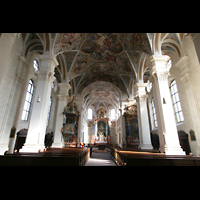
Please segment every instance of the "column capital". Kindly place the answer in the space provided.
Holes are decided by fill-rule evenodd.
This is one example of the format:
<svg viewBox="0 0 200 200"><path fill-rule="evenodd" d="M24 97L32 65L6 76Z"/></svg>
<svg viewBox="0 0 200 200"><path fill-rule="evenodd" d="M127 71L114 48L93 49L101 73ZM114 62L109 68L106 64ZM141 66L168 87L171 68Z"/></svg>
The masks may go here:
<svg viewBox="0 0 200 200"><path fill-rule="evenodd" d="M52 84L56 78L55 79L54 73L47 71L39 71L37 72L38 78L38 80L43 81L47 81L51 83L49 84Z"/></svg>
<svg viewBox="0 0 200 200"><path fill-rule="evenodd" d="M168 61L170 60L170 57L166 55L152 55L150 58L150 63L152 66L152 67L156 66L154 67L159 67L166 66Z"/></svg>
<svg viewBox="0 0 200 200"><path fill-rule="evenodd" d="M40 64L39 66L40 70L41 71L49 71L54 72L55 67L59 64L56 58L54 57L56 56L50 55L40 55L38 56Z"/></svg>
<svg viewBox="0 0 200 200"><path fill-rule="evenodd" d="M133 85L135 92L136 90L136 99L137 97L142 98L141 100L145 98L145 101L148 96L146 93L146 90L145 89L147 85L147 83L136 83L135 85L134 83L134 87Z"/></svg>
<svg viewBox="0 0 200 200"><path fill-rule="evenodd" d="M136 95L135 99L137 100L135 101L145 102L146 102L146 101L148 97L148 95L146 94L142 94L144 95Z"/></svg>
<svg viewBox="0 0 200 200"><path fill-rule="evenodd" d="M59 64L55 56L53 55L39 55L38 58L39 56L39 60L51 60L54 64L56 66Z"/></svg>
<svg viewBox="0 0 200 200"><path fill-rule="evenodd" d="M58 83L58 85L60 89L59 94L68 94L68 92L71 88L70 84L68 83Z"/></svg>
<svg viewBox="0 0 200 200"><path fill-rule="evenodd" d="M167 62L169 61L170 57L166 55L154 55L150 57L151 69L151 73L154 79L154 81L167 81L170 74L166 66L167 66Z"/></svg>

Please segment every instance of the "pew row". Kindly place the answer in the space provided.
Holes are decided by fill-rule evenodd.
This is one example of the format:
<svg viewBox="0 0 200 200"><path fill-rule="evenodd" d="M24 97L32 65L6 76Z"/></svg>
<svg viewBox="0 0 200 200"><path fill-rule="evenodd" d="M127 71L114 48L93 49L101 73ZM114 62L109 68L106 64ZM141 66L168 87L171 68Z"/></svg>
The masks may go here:
<svg viewBox="0 0 200 200"><path fill-rule="evenodd" d="M125 151L125 149L121 150L112 148L110 152L113 157L116 161L118 165L123 166L200 166L200 157L195 157L188 155L167 155L163 153L156 153L140 151L132 151Z"/></svg>
<svg viewBox="0 0 200 200"><path fill-rule="evenodd" d="M21 153L7 154L3 156L0 156L0 166L84 166L87 161L90 157L90 148L48 148L47 151L35 153Z"/></svg>

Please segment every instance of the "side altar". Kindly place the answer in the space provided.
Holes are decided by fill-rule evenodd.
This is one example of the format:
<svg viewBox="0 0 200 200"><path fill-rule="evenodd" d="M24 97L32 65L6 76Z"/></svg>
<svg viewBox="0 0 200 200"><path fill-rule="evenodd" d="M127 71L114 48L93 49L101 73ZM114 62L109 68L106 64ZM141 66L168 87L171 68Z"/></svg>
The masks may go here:
<svg viewBox="0 0 200 200"><path fill-rule="evenodd" d="M134 105L126 106L125 104L124 113L126 128L126 139L127 147L130 148L138 148L140 144L139 133L138 125L137 110L137 105L133 104Z"/></svg>
<svg viewBox="0 0 200 200"><path fill-rule="evenodd" d="M65 147L77 147L78 129L78 125L79 115L80 117L79 112L75 103L75 97L72 97L72 101L68 103L64 110L63 115L63 126L61 130L61 134L62 133L65 145Z"/></svg>

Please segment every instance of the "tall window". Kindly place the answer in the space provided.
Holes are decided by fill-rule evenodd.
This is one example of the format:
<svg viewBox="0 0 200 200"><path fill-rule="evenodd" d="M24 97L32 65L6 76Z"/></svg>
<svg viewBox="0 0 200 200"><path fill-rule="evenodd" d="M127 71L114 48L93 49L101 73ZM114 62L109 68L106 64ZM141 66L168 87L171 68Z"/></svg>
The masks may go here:
<svg viewBox="0 0 200 200"><path fill-rule="evenodd" d="M91 108L89 109L88 110L88 119L91 120L92 119L92 115L93 113Z"/></svg>
<svg viewBox="0 0 200 200"><path fill-rule="evenodd" d="M33 66L36 72L37 71L38 71L39 68L37 60L34 60L33 62Z"/></svg>
<svg viewBox="0 0 200 200"><path fill-rule="evenodd" d="M51 108L52 98L50 96L50 101L48 110L47 123L46 125L48 128L50 116Z"/></svg>
<svg viewBox="0 0 200 200"><path fill-rule="evenodd" d="M175 114L176 120L177 123L185 121L184 120L184 119L181 106L179 97L177 87L176 82L174 79L171 83L170 88L172 100Z"/></svg>
<svg viewBox="0 0 200 200"><path fill-rule="evenodd" d="M30 111L31 104L33 95L34 87L33 81L31 80L30 79L26 95L26 97L23 110L21 120L26 121L28 121L28 119Z"/></svg>
<svg viewBox="0 0 200 200"><path fill-rule="evenodd" d="M154 100L153 97L151 101L152 105L153 116L154 122L154 127L157 128L157 120L155 106Z"/></svg>
<svg viewBox="0 0 200 200"><path fill-rule="evenodd" d="M167 68L170 72L170 70L172 66L171 59L170 59L167 64Z"/></svg>
<svg viewBox="0 0 200 200"><path fill-rule="evenodd" d="M111 109L111 114L110 112L111 118L111 120L115 120L115 109Z"/></svg>

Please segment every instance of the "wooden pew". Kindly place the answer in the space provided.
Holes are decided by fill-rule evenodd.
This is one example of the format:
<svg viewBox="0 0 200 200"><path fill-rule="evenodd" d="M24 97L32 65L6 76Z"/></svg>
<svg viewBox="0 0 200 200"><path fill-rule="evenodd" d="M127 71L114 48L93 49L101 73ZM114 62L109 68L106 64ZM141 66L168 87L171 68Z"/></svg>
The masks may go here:
<svg viewBox="0 0 200 200"><path fill-rule="evenodd" d="M143 151L125 151L125 149L122 150L111 148L111 154L115 159L118 164L118 165L125 166L200 166L200 157L195 157L187 155L167 155L163 153L141 152Z"/></svg>
<svg viewBox="0 0 200 200"><path fill-rule="evenodd" d="M32 153L21 153L7 154L3 156L0 156L0 166L82 166L86 163L90 156L90 148L57 148L51 149L51 148L44 152Z"/></svg>
<svg viewBox="0 0 200 200"><path fill-rule="evenodd" d="M112 156L117 162L118 164L119 160L118 152L122 152L120 151L124 152L126 151L141 152L145 152L158 153L159 151L160 150L148 149L141 149L127 148L116 148L110 147L110 152Z"/></svg>
<svg viewBox="0 0 200 200"><path fill-rule="evenodd" d="M160 155L148 153L140 154L136 154L124 152L119 152L119 164L123 166L199 166L200 162L200 158L198 157L187 156L177 155L168 155L162 154Z"/></svg>

